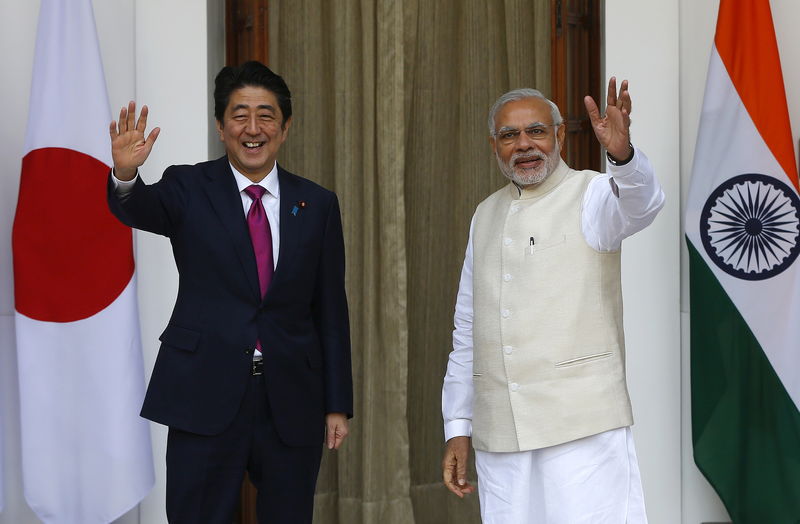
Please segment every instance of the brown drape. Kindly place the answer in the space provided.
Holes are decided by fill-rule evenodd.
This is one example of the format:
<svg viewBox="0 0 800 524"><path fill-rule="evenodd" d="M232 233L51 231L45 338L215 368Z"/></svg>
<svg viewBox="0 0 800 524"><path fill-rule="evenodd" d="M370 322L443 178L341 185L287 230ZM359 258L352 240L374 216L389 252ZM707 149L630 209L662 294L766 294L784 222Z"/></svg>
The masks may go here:
<svg viewBox="0 0 800 524"><path fill-rule="evenodd" d="M441 483L440 463L443 446L440 394L450 344L453 308L471 214L476 204L503 183L488 145L487 110L495 98L512 87L536 87L548 94L550 86L549 2L545 0L271 0L270 5L270 66L285 78L293 92L295 119L279 160L284 167L336 191L341 202L347 255L347 286L351 318L356 417L351 424L351 435L338 453L325 453L317 491L315 522L322 524L378 523L382 524L479 522L477 495L462 501L447 493Z"/></svg>

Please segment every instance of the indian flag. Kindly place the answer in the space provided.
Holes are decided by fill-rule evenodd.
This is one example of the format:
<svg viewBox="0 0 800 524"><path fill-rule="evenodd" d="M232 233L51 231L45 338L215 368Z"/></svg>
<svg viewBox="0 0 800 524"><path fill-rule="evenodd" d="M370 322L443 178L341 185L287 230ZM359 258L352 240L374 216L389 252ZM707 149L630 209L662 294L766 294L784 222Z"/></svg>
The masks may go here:
<svg viewBox="0 0 800 524"><path fill-rule="evenodd" d="M108 125L111 120L91 0L41 0L28 120L18 202L13 229L13 252L24 498L43 523L109 523L137 505L154 484L149 425L138 416L144 392L144 371L139 335L131 231L111 216L106 203L106 180L112 160Z"/></svg>
<svg viewBox="0 0 800 524"><path fill-rule="evenodd" d="M768 0L721 0L714 44L711 55L685 217L690 266L692 424L695 462L720 496L735 524L800 523L800 286L800 198L798 194L798 174L776 39Z"/></svg>

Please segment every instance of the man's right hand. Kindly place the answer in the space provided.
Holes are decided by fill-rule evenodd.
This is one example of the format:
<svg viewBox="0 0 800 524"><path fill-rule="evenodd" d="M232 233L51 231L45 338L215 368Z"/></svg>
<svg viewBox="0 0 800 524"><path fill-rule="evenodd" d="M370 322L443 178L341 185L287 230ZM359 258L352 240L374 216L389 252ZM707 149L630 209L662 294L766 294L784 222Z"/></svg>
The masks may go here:
<svg viewBox="0 0 800 524"><path fill-rule="evenodd" d="M443 480L446 487L456 495L462 498L467 494L474 492L475 488L467 482L467 461L469 456L470 438L465 436L454 437L447 441L444 457L442 462Z"/></svg>
<svg viewBox="0 0 800 524"><path fill-rule="evenodd" d="M112 147L112 155L114 166L114 174L119 180L128 181L135 177L138 169L145 161L149 155L160 131L158 127L154 128L145 140L145 134L148 112L147 106L143 106L137 122L135 118L135 101L130 101L127 108L123 107L120 112L118 129L116 120L110 123L110 132Z"/></svg>

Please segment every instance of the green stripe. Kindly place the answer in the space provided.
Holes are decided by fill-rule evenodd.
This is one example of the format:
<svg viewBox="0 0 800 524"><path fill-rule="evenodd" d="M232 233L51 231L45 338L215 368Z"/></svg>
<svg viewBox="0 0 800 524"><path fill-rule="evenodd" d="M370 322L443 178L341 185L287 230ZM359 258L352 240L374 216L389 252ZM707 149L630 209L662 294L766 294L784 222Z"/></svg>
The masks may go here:
<svg viewBox="0 0 800 524"><path fill-rule="evenodd" d="M744 320L700 255L687 239L690 260L691 366L693 442L695 462L720 496L735 524L800 524L800 412L787 393L763 351ZM792 341L793 346L800 356L800 341Z"/></svg>

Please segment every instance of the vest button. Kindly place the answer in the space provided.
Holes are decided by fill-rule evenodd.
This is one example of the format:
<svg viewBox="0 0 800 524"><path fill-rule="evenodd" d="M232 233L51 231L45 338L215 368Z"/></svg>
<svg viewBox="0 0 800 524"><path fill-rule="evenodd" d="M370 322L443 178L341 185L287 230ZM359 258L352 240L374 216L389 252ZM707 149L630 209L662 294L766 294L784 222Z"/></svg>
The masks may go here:
<svg viewBox="0 0 800 524"><path fill-rule="evenodd" d="M504 237L504 245L508 246L512 244L513 240L510 238L506 237L505 239Z"/></svg>
<svg viewBox="0 0 800 524"><path fill-rule="evenodd" d="M506 355L510 355L513 351L513 347L509 345L505 345L507 346L503 346L503 351Z"/></svg>
<svg viewBox="0 0 800 524"><path fill-rule="evenodd" d="M501 313L503 318L509 318L511 314L510 310L507 309L503 309Z"/></svg>
<svg viewBox="0 0 800 524"><path fill-rule="evenodd" d="M519 390L519 386L517 383L513 383L509 385L512 392L515 392Z"/></svg>
<svg viewBox="0 0 800 524"><path fill-rule="evenodd" d="M508 282L512 280L512 275L510 274L506 274L503 276L503 280L506 282Z"/></svg>

